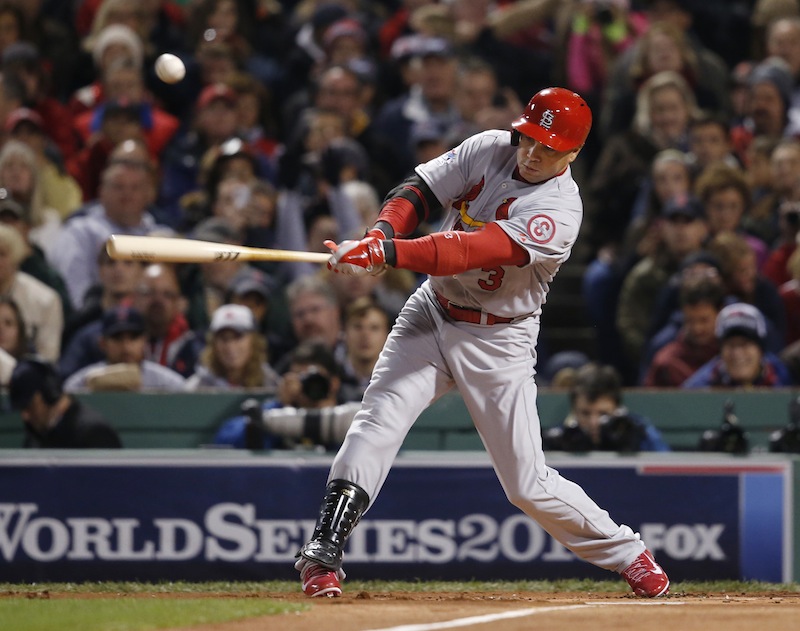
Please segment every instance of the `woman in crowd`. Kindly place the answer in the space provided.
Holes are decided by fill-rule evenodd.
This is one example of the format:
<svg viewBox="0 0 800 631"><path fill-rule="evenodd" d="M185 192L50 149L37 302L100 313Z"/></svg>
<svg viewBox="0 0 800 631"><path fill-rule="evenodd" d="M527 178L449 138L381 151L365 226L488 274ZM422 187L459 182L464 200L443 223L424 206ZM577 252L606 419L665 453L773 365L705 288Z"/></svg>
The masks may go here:
<svg viewBox="0 0 800 631"><path fill-rule="evenodd" d="M195 373L187 381L187 390L197 390L210 389L218 390L249 389L260 389L273 391L277 387L278 376L267 362L267 353L265 337L256 331L256 324L252 313L248 307L242 305L224 304L214 312L209 329L207 345L201 356L200 363Z"/></svg>

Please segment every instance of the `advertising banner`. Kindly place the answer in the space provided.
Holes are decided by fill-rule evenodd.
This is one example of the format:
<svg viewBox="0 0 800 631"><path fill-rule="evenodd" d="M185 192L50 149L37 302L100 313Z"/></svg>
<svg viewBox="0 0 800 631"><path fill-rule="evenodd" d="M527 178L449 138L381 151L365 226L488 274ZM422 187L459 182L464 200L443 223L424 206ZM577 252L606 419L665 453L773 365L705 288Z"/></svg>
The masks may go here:
<svg viewBox="0 0 800 631"><path fill-rule="evenodd" d="M112 461L94 458L0 462L0 581L189 580L249 580L294 579L293 558L299 546L311 535L327 477L330 459L274 458L174 458L126 458ZM581 485L615 520L637 530L674 580L750 579L777 582L788 579L791 572L791 463L744 461L740 464L652 463L631 459L599 461L571 459L551 462L563 476ZM352 577L401 580L427 579L476 580L504 579L613 578L610 573L579 560L507 501L491 467L480 454L439 460L429 455L426 459L398 460L375 504L355 530L345 554L345 568Z"/></svg>

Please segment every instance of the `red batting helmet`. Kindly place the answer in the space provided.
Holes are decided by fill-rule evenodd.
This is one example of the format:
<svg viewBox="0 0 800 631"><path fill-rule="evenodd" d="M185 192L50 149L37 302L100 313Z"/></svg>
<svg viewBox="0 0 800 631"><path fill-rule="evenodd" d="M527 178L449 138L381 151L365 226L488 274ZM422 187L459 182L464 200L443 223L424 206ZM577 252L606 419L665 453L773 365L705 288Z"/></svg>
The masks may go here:
<svg viewBox="0 0 800 631"><path fill-rule="evenodd" d="M537 92L531 99L521 117L512 123L512 127L519 132L557 151L569 151L580 148L584 143L591 127L592 117L590 108L581 96L565 88L551 87Z"/></svg>

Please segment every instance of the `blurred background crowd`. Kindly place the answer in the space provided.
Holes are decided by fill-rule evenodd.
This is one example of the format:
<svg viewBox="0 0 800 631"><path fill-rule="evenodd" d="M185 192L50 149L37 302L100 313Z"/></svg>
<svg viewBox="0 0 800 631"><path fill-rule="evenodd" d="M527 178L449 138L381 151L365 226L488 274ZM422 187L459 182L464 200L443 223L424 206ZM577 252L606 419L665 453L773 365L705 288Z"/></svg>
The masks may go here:
<svg viewBox="0 0 800 631"><path fill-rule="evenodd" d="M358 237L373 223L386 193L423 163L483 129L508 128L535 92L552 84L572 88L590 102L595 126L573 169L584 198L585 218L578 244L555 283L545 310L538 371L542 386L574 386L576 371L588 363L611 367L617 384L628 387L785 386L800 382L800 2L796 0L201 0L0 0L0 382L7 384L16 362L31 352L55 367L66 391L262 389L299 408L359 401L386 335L403 302L423 279L398 269L376 277L344 277L304 263L222 263L174 266L110 260L103 248L109 234L168 235L271 248L325 251L322 240ZM164 51L181 57L188 73L172 85L158 80L153 62ZM434 217L419 233L437 229Z"/></svg>

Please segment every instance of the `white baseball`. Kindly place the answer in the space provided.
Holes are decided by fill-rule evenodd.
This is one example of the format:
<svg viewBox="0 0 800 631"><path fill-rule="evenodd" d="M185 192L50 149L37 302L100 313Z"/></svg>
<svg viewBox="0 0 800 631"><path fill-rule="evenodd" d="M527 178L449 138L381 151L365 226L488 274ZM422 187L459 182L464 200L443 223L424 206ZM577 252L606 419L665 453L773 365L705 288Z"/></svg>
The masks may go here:
<svg viewBox="0 0 800 631"><path fill-rule="evenodd" d="M155 70L158 77L166 83L175 83L183 79L186 73L186 69L184 64L178 56L168 53L164 53L159 56L155 63Z"/></svg>

